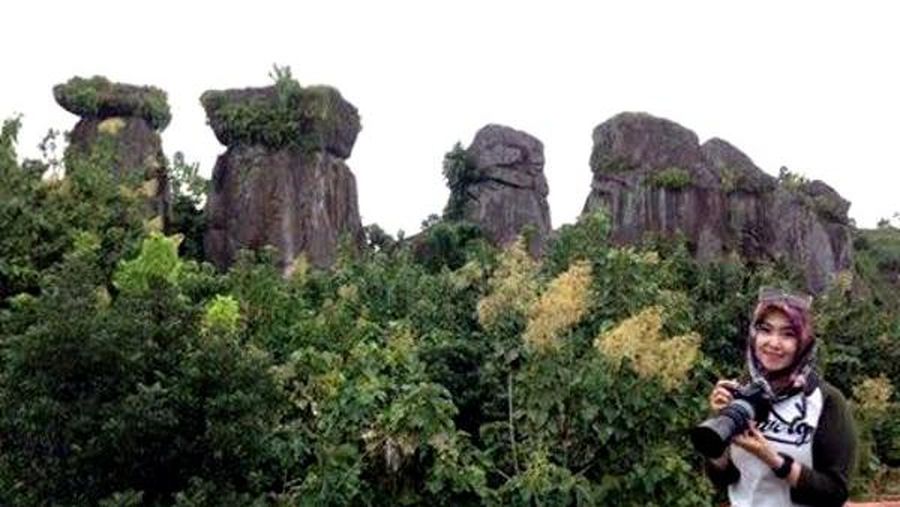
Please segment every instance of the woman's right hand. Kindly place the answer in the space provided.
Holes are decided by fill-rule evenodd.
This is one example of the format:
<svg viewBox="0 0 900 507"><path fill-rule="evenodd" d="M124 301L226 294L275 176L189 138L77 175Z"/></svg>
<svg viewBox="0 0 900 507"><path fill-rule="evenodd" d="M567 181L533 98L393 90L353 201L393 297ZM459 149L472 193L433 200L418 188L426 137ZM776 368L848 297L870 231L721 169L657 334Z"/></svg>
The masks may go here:
<svg viewBox="0 0 900 507"><path fill-rule="evenodd" d="M729 389L737 389L740 385L734 380L728 380L724 379L718 381L715 386L709 397L710 406L716 413L733 401L733 395Z"/></svg>

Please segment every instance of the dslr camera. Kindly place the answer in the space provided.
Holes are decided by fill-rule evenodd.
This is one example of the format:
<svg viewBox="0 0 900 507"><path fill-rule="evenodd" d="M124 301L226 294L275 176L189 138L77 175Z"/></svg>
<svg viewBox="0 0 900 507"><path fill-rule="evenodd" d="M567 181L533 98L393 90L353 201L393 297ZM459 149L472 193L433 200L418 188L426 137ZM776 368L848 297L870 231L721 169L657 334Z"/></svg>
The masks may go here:
<svg viewBox="0 0 900 507"><path fill-rule="evenodd" d="M709 458L716 458L722 455L734 436L747 430L751 419L757 421L766 421L772 407L772 400L763 381L755 381L735 389L729 389L733 396L733 401L720 410L717 415L706 420L690 431L690 437L694 446L700 453Z"/></svg>

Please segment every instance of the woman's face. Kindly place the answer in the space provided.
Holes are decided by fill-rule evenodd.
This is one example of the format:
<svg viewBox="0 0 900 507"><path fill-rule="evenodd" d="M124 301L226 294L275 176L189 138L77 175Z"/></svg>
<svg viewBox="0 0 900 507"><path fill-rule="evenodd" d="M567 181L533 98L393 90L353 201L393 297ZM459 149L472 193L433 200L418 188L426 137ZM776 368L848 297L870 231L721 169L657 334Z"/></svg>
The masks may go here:
<svg viewBox="0 0 900 507"><path fill-rule="evenodd" d="M770 372L776 372L791 366L797 353L799 339L791 325L786 314L778 310L771 310L764 315L756 325L755 352L756 356L766 370Z"/></svg>

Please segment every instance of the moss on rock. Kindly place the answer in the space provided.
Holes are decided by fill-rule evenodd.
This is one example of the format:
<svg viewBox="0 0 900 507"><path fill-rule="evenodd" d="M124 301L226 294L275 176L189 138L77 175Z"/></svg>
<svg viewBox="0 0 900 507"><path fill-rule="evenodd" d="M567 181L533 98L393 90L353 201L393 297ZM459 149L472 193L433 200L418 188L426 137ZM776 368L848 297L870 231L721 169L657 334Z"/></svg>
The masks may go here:
<svg viewBox="0 0 900 507"><path fill-rule="evenodd" d="M360 128L360 119L356 108L342 97L337 89L326 86L301 87L294 79L282 80L270 87L207 91L200 98L211 126L220 142L228 146L240 143L257 144L276 149L293 145L308 151L328 151L342 158L348 158Z"/></svg>
<svg viewBox="0 0 900 507"><path fill-rule="evenodd" d="M156 130L163 130L169 124L171 117L166 94L163 90L150 86L138 86L112 82L101 76L95 76L91 78L74 77L64 84L56 85L53 90L55 100L65 109L82 117L93 118L124 117L131 116L144 118Z"/></svg>
<svg viewBox="0 0 900 507"><path fill-rule="evenodd" d="M694 182L690 172L681 168L673 166L654 173L646 180L649 185L656 188L662 188L672 190L681 190L689 186Z"/></svg>

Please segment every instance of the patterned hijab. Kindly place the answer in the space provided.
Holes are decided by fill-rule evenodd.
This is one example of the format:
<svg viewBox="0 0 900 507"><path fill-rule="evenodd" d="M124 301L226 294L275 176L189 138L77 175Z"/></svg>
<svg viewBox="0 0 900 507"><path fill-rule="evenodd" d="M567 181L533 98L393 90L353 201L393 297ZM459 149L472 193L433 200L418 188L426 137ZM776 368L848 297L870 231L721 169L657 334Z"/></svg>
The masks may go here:
<svg viewBox="0 0 900 507"><path fill-rule="evenodd" d="M792 294L779 289L765 287L760 289L758 301L751 320L746 356L748 369L752 380L761 381L774 399L783 399L809 387L813 387L816 347L816 341L812 329L811 296ZM758 324L774 309L784 313L798 340L796 355L792 364L783 370L775 372L767 371L756 356L755 347Z"/></svg>

